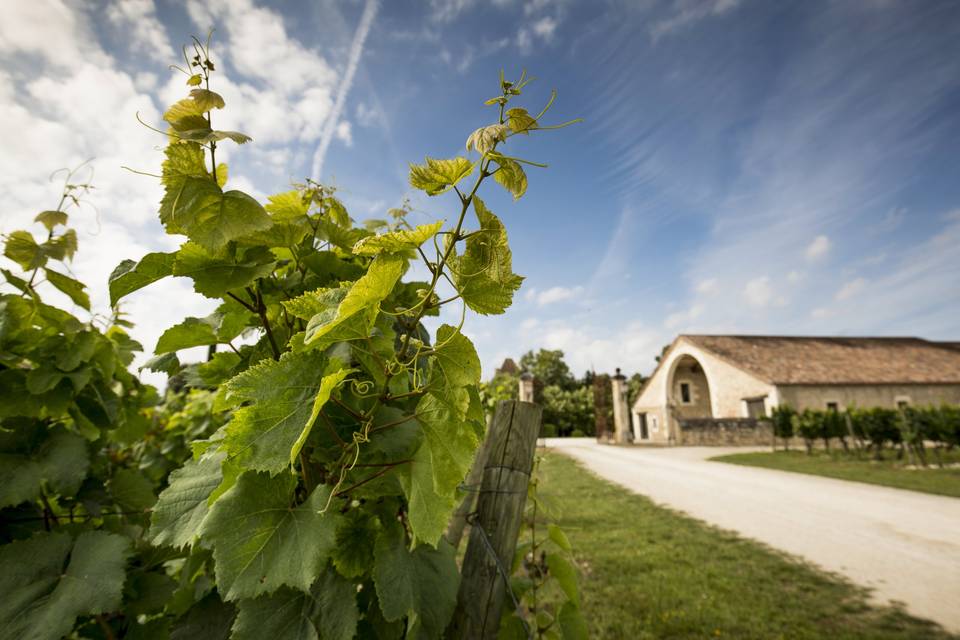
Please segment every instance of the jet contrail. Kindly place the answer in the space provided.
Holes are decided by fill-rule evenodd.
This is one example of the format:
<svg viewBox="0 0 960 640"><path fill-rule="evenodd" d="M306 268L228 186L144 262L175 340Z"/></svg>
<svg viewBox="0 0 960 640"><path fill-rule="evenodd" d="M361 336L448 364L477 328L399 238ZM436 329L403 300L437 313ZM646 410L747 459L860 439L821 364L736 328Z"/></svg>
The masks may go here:
<svg viewBox="0 0 960 640"><path fill-rule="evenodd" d="M350 48L346 69L331 113L324 124L319 143L313 157L311 177L316 180L320 180L325 156L337 126L346 97L352 85L354 76L363 50L366 39L379 7L379 0L367 0L366 4Z"/></svg>

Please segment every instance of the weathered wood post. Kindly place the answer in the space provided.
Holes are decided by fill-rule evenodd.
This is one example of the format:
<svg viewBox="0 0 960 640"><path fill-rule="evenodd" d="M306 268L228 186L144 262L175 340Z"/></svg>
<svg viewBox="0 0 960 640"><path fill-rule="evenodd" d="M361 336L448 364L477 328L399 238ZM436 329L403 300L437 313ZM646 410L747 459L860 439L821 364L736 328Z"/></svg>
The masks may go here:
<svg viewBox="0 0 960 640"><path fill-rule="evenodd" d="M536 404L514 401L503 401L498 404L489 434L489 455L484 466L476 514L470 533L463 563L456 611L447 632L448 638L477 640L496 638L520 528L542 415L542 408Z"/></svg>

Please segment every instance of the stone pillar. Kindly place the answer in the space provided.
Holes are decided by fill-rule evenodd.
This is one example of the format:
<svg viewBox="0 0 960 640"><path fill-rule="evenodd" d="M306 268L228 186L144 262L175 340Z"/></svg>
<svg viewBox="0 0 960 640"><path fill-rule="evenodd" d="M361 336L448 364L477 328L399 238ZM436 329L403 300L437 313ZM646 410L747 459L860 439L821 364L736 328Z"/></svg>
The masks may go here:
<svg viewBox="0 0 960 640"><path fill-rule="evenodd" d="M519 392L518 397L520 402L534 402L534 376L528 372L525 372L520 375L519 384Z"/></svg>
<svg viewBox="0 0 960 640"><path fill-rule="evenodd" d="M632 441L632 433L630 427L630 416L627 401L627 396L626 377L622 375L620 368L616 368L616 373L611 379L611 383L613 407L615 434L615 442L620 443L626 443Z"/></svg>

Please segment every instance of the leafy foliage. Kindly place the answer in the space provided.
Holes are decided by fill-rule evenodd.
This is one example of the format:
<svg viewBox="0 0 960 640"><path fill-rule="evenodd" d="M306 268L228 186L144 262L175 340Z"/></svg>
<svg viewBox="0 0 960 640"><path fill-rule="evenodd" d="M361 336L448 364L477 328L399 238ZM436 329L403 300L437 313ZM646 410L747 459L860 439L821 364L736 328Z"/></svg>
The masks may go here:
<svg viewBox="0 0 960 640"><path fill-rule="evenodd" d="M66 212L89 187L67 183L59 206L36 216L48 235L44 241L18 230L5 239L4 254L27 274L2 273L18 294L0 295L0 453L2 457L0 581L9 597L0 609L5 636L36 638L82 637L263 638L440 637L453 613L459 576L453 549L441 538L484 430L479 357L459 326L443 325L431 332L422 322L450 303L485 314L504 313L523 278L514 274L505 225L476 195L491 176L517 198L528 188L521 160L501 153L518 130L505 109L523 85L502 81L497 120L474 145L478 158L431 159L410 169L410 184L432 196L454 191L455 223L408 224L409 205L389 211L390 221L354 222L332 189L308 180L261 202L229 186L229 169L215 160L218 144L249 142L245 134L214 129L213 120L226 101L211 89L210 45L196 39L183 67L188 95L163 113L166 129L159 220L169 234L187 236L178 250L121 261L108 280L114 318L99 326L42 302L38 287L46 281L84 311L91 306L84 285L51 263L69 261L78 246ZM219 302L213 315L186 319L163 332L145 368L170 375L165 399L126 370L139 346L127 336L117 307L125 297L167 277L189 278L198 293ZM184 364L179 353L199 345L210 348L206 362ZM422 261L429 275L425 283L404 280L412 261Z"/></svg>

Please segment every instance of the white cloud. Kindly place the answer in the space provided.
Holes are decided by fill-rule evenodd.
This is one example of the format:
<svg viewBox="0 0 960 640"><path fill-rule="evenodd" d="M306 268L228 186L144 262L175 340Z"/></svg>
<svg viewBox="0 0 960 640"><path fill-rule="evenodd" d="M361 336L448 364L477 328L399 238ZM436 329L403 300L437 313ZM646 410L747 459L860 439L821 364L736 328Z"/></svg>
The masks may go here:
<svg viewBox="0 0 960 640"><path fill-rule="evenodd" d="M800 282L804 279L804 275L802 272L795 270L790 270L787 275L787 281L792 284L796 284Z"/></svg>
<svg viewBox="0 0 960 640"><path fill-rule="evenodd" d="M544 16L533 23L532 29L534 33L545 41L550 41L553 37L558 24L554 18L548 16Z"/></svg>
<svg viewBox="0 0 960 640"><path fill-rule="evenodd" d="M555 286L541 292L536 292L532 288L527 295L529 299L534 299L539 306L543 306L573 299L581 295L584 290L582 286L569 287Z"/></svg>
<svg viewBox="0 0 960 640"><path fill-rule="evenodd" d="M819 235L806 247L805 254L808 261L815 261L821 259L830 251L832 244L829 238L824 235Z"/></svg>
<svg viewBox="0 0 960 640"><path fill-rule="evenodd" d="M516 35L515 42L518 49L521 53L526 54L530 53L532 49L533 41L531 34L527 29L521 28Z"/></svg>
<svg viewBox="0 0 960 640"><path fill-rule="evenodd" d="M358 124L364 127L386 127L386 119L382 109L374 105L369 105L364 102L359 102L355 110L355 118Z"/></svg>
<svg viewBox="0 0 960 640"><path fill-rule="evenodd" d="M701 317L705 309L705 305L701 304L695 304L687 310L672 313L668 315L663 325L669 329L682 331L688 330L692 322Z"/></svg>
<svg viewBox="0 0 960 640"><path fill-rule="evenodd" d="M350 46L346 68L342 77L339 82L339 88L333 110L324 126L323 134L314 154L311 175L315 179L321 179L324 159L337 123L343 110L346 98L352 86L355 74L361 58L366 40L375 19L379 6L378 0L366 0L365 6Z"/></svg>
<svg viewBox="0 0 960 640"><path fill-rule="evenodd" d="M718 282L716 278L708 278L698 282L695 288L696 292L702 295L711 295L717 292L718 288Z"/></svg>
<svg viewBox="0 0 960 640"><path fill-rule="evenodd" d="M770 303L773 297L773 291L769 277L762 276L749 280L743 290L743 296L747 303L754 307L765 307Z"/></svg>
<svg viewBox="0 0 960 640"><path fill-rule="evenodd" d="M650 30L651 36L654 41L683 27L687 27L696 22L709 17L722 15L735 8L740 4L740 0L674 0L670 15L654 23Z"/></svg>
<svg viewBox="0 0 960 640"><path fill-rule="evenodd" d="M158 19L153 0L116 0L107 7L107 17L117 31L121 32L129 50L138 52L146 50L158 61L169 65L176 57L169 40L165 29Z"/></svg>
<svg viewBox="0 0 960 640"><path fill-rule="evenodd" d="M353 142L351 124L348 120L341 120L336 127L336 138L342 142L348 147L352 147Z"/></svg>
<svg viewBox="0 0 960 640"><path fill-rule="evenodd" d="M845 301L859 294L867 286L867 279L859 277L844 284L837 292L834 297L836 301Z"/></svg>

